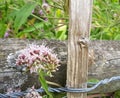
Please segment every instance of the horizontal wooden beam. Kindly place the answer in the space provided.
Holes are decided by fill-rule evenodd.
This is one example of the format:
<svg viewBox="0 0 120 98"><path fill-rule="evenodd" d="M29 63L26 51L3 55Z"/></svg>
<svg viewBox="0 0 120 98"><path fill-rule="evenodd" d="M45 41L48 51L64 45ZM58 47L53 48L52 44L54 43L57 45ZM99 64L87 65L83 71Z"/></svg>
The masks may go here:
<svg viewBox="0 0 120 98"><path fill-rule="evenodd" d="M11 87L17 86L21 86L23 90L26 90L27 88L32 86L35 85L35 87L40 87L39 81L37 79L37 75L26 74L26 75L19 72L12 72L16 70L7 67L7 61L6 59L9 53L13 53L17 50L23 49L26 45L32 43L40 45L40 44L44 43L50 47L51 48L55 47L54 48L54 49L61 61L61 65L58 71L55 73L53 78L49 78L47 77L48 80L55 82L63 86L65 86L66 82L66 74L67 56L67 41L46 40L29 40L11 39L0 39L0 92L3 92L4 89ZM89 63L89 70L88 77L90 79L97 79L99 80L112 77L112 76L116 76L120 75L120 41L91 41L90 44ZM118 89L117 86L112 90L111 86L108 90L105 91L107 92L112 91ZM30 81L32 82L29 82Z"/></svg>

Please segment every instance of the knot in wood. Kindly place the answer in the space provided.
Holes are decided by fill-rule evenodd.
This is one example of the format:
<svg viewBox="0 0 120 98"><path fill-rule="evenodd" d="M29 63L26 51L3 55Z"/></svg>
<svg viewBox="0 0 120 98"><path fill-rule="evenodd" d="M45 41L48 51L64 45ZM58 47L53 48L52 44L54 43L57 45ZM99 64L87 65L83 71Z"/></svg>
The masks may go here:
<svg viewBox="0 0 120 98"><path fill-rule="evenodd" d="M78 41L78 43L82 49L83 48L88 47L89 43L89 39L87 38L80 38Z"/></svg>

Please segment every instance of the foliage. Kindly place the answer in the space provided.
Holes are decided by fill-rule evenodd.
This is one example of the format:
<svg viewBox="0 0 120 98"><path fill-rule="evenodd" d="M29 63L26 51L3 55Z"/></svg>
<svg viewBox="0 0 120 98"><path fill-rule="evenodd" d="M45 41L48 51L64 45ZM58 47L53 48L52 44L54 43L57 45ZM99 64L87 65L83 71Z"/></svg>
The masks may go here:
<svg viewBox="0 0 120 98"><path fill-rule="evenodd" d="M96 83L100 81L97 79L89 79L88 82Z"/></svg>
<svg viewBox="0 0 120 98"><path fill-rule="evenodd" d="M0 38L7 37L21 38L23 39L27 38L32 39L44 39L42 38L53 39L63 40L67 39L68 27L68 7L66 2L68 2L68 0L1 0L0 3L0 31L1 29ZM92 25L91 36L89 37L93 40L97 39L102 40L104 39L109 40L119 40L120 38L120 11L119 13L120 8L120 4L119 0L94 0L93 10Z"/></svg>
<svg viewBox="0 0 120 98"><path fill-rule="evenodd" d="M119 90L115 92L114 97L115 98L120 98L120 90Z"/></svg>
<svg viewBox="0 0 120 98"><path fill-rule="evenodd" d="M48 2L42 2L42 0L19 0L21 1L17 0L14 3L14 0L3 0L1 1L0 2L0 14L1 12L0 21L0 26L1 30L0 37L6 37L23 38L21 39L26 38L32 39L30 38L39 39L45 38L52 39L56 39L63 40L67 38L67 33L66 35L67 29L66 16L63 11L61 5L62 7L62 3L57 2L53 0L48 0Z"/></svg>
<svg viewBox="0 0 120 98"><path fill-rule="evenodd" d="M91 39L97 39L104 40L102 39L113 40L120 40L120 14L119 9L120 11L120 5L118 0L94 0L93 12L93 16L92 20L93 18L92 25L93 23L92 28L91 35Z"/></svg>

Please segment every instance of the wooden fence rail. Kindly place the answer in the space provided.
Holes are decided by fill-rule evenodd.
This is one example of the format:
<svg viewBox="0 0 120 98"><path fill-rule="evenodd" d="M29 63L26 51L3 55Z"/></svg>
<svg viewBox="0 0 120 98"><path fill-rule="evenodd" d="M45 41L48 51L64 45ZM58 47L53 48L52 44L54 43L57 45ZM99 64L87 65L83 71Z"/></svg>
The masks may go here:
<svg viewBox="0 0 120 98"><path fill-rule="evenodd" d="M8 87L10 87L21 86L22 90L25 90L33 85L35 85L36 88L40 87L40 85L37 78L37 75L24 74L17 72L10 72L15 70L11 68L8 69L7 66L8 65L7 62L6 57L7 59L8 54L13 53L18 50L22 49L28 44L33 43L38 44L47 43L45 44L52 48L54 47L54 49L61 61L61 65L58 71L55 73L53 78L47 78L47 79L57 83L61 85L61 86L65 86L66 82L66 78L67 52L67 41L46 40L29 40L11 39L0 39L0 92L2 92ZM97 79L99 80L112 77L112 76L116 76L120 75L120 41L91 41L90 44L90 51L89 56L90 54L89 61L89 66L88 79ZM115 83L113 83L115 87L113 89L109 87L109 89L104 92L112 92L120 88Z"/></svg>

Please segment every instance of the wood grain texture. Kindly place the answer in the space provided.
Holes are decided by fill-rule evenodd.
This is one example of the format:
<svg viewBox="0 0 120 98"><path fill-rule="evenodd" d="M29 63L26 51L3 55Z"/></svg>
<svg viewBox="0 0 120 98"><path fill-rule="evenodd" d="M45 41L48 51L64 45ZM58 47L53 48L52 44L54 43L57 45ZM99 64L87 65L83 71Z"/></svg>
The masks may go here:
<svg viewBox="0 0 120 98"><path fill-rule="evenodd" d="M0 39L0 92L4 92L6 89L6 88L19 86L23 89L21 90L25 90L33 85L37 88L41 87L37 78L37 75L29 74L24 74L20 72L12 72L17 70L10 68L7 67L8 64L7 63L6 57L7 59L8 54L13 53L18 50L23 49L27 44L34 43L39 45L43 43L45 43L51 48L55 47L54 48L54 49L61 61L60 63L61 65L56 73L54 73L54 77L51 78L47 77L48 80L55 82L61 85L61 86L65 86L66 84L66 80L67 54L67 41L46 40L45 40L29 40L11 39ZM91 79L95 79L102 80L100 79L110 78L113 76L119 76L120 74L120 41L91 41L89 45L90 49L91 51L92 49L92 54L94 58L89 58L89 67L88 78ZM109 89L106 89L103 87L100 92L104 91L105 92L112 92L119 89L119 87L120 83L116 84L117 83L113 82L114 89L111 87L112 85L109 86ZM94 63L90 63L93 62L94 60Z"/></svg>
<svg viewBox="0 0 120 98"><path fill-rule="evenodd" d="M88 64L88 43L90 32L91 16L92 0L69 0L70 2L69 20L70 20L69 25L68 42L68 55L67 78L67 87L70 88L87 88L87 82ZM87 93L67 93L67 97L70 98L87 98Z"/></svg>

